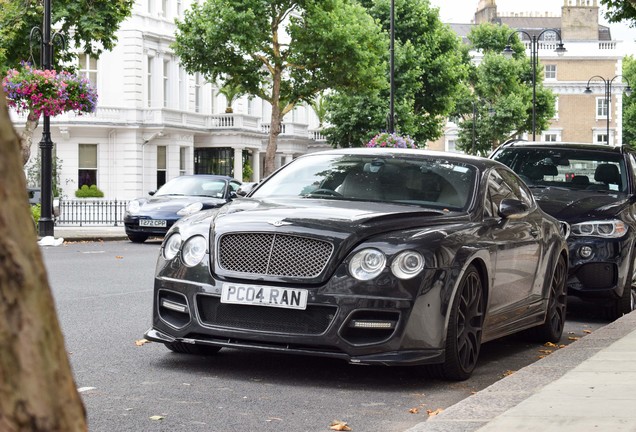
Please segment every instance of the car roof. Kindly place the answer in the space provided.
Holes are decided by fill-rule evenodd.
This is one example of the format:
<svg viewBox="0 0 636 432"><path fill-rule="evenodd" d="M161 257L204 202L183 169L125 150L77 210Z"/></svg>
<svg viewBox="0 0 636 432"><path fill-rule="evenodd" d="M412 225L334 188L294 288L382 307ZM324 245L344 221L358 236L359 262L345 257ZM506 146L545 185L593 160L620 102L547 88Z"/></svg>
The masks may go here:
<svg viewBox="0 0 636 432"><path fill-rule="evenodd" d="M621 153L630 152L634 151L630 147L625 145L619 146L611 146L604 144L585 143L577 142L551 142L533 141L515 140L502 144L499 148L503 149L506 148L540 148L563 149L593 150L614 153Z"/></svg>
<svg viewBox="0 0 636 432"><path fill-rule="evenodd" d="M491 167L496 166L500 167L505 165L493 160L478 156L467 155L460 153L449 152L419 149L391 148L377 148L360 147L356 148L336 149L310 153L304 155L299 157L310 157L313 155L322 154L345 155L376 155L380 157L385 157L393 155L412 155L458 162L470 164L475 166L481 170Z"/></svg>

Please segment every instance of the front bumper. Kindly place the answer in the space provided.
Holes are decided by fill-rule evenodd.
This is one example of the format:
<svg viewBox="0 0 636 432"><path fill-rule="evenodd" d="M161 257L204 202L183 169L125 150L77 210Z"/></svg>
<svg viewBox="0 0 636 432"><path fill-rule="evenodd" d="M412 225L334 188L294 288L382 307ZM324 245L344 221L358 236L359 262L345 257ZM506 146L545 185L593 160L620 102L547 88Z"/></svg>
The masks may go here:
<svg viewBox="0 0 636 432"><path fill-rule="evenodd" d="M633 248L633 240L628 237L617 239L604 239L577 237L569 237L568 243L570 254L570 266L568 284L568 293L582 298L614 298L621 295L624 287L631 281L632 266L630 262L634 259L630 254ZM590 257L585 255L591 253Z"/></svg>
<svg viewBox="0 0 636 432"><path fill-rule="evenodd" d="M207 265L186 269L160 259L155 285L152 328L146 332L146 339L164 343L179 342L275 352L282 352L336 358L357 364L411 365L443 362L447 305L443 304L441 291L449 272L438 270L424 270L424 277L416 282L412 280L392 289L385 287L384 293L370 294L349 280L332 280L319 287L307 287L309 300L305 311L265 306L225 304L220 302L221 282L211 278ZM360 321L390 323L390 327L356 327ZM179 271L181 278L174 277Z"/></svg>

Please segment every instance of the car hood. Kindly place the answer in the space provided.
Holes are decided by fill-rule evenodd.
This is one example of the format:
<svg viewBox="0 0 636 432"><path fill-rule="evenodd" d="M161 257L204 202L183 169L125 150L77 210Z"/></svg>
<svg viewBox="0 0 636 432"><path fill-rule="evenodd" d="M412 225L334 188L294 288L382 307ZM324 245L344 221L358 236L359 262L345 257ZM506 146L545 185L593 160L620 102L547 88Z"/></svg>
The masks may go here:
<svg viewBox="0 0 636 432"><path fill-rule="evenodd" d="M613 218L628 205L629 200L623 193L612 193L593 191L579 191L570 189L549 187L547 188L533 188L532 191L540 207L547 213L560 220L573 223L591 219L598 219Z"/></svg>
<svg viewBox="0 0 636 432"><path fill-rule="evenodd" d="M155 196L145 200L141 205L141 209L143 212L156 211L175 212L193 203L199 202L203 203L203 209L217 207L223 205L226 201L222 199L200 196L174 196L167 195L163 196Z"/></svg>
<svg viewBox="0 0 636 432"><path fill-rule="evenodd" d="M275 230L293 234L313 234L317 236L342 238L354 235L358 238L367 237L374 234L391 231L433 225L450 224L454 220L467 220L467 213L452 212L402 205L320 199L278 199L274 198L262 199L245 198L236 200L222 208L216 215L213 228L217 234L232 231L266 231Z"/></svg>

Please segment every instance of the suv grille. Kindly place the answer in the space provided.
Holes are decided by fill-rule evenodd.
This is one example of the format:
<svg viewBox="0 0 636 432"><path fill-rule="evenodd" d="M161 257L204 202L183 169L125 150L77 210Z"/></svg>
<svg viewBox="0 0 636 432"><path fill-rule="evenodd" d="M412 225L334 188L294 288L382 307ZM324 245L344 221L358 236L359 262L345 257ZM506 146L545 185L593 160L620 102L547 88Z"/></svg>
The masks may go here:
<svg viewBox="0 0 636 432"><path fill-rule="evenodd" d="M318 276L324 269L333 251L333 245L327 242L298 236L269 233L242 233L238 234L225 234L220 238L218 263L220 267L228 271L234 272L273 276L281 276L305 278L313 278Z"/></svg>

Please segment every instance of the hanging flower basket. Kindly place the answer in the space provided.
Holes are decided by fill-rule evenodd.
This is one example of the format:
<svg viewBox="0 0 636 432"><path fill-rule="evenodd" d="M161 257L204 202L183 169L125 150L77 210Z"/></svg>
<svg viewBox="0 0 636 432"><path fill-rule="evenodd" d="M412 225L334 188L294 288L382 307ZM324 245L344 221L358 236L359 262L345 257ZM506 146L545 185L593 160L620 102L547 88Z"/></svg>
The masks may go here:
<svg viewBox="0 0 636 432"><path fill-rule="evenodd" d="M366 145L366 147L383 148L411 148L415 149L417 146L412 138L408 136L401 136L394 133L382 132L373 137Z"/></svg>
<svg viewBox="0 0 636 432"><path fill-rule="evenodd" d="M9 106L15 108L18 113L28 113L30 118L37 119L43 114L53 116L69 111L73 111L79 114L95 112L97 102L97 94L95 89L87 79L66 71L58 72L54 70L44 70L36 69L27 63L22 63L20 68L9 70L2 81L3 88L7 96Z"/></svg>

